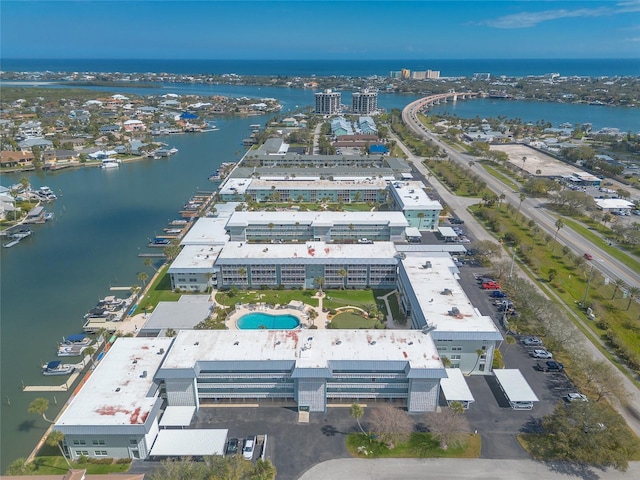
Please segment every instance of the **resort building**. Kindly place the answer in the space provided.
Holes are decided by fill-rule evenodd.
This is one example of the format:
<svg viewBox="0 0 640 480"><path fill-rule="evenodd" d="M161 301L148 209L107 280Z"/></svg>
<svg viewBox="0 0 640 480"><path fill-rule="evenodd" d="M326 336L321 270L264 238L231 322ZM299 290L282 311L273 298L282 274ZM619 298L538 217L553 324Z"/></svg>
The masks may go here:
<svg viewBox="0 0 640 480"><path fill-rule="evenodd" d="M347 243L355 243L360 240L401 242L405 240L405 230L408 224L402 212L306 212L289 211L285 212L235 212L227 222L226 229L231 241L269 242L316 241Z"/></svg>
<svg viewBox="0 0 640 480"><path fill-rule="evenodd" d="M323 115L332 115L339 112L340 109L341 95L339 92L333 92L330 88L322 92L315 93L315 113Z"/></svg>
<svg viewBox="0 0 640 480"><path fill-rule="evenodd" d="M369 114L377 112L377 92L366 89L360 92L356 92L352 93L352 113L357 114L369 115Z"/></svg>
<svg viewBox="0 0 640 480"><path fill-rule="evenodd" d="M437 201L432 199L426 194L424 183L416 181L409 181L407 182L395 182L389 186L390 196L395 209L402 211L411 227L415 227L422 231L433 231L437 229L439 221L439 216L443 206Z"/></svg>
<svg viewBox="0 0 640 480"><path fill-rule="evenodd" d="M344 203L363 202L384 203L387 195L387 182L380 178L367 178L337 179L333 177L327 180L316 178L312 181L307 178L289 178L282 179L249 179L229 178L220 188L220 196L223 201L239 201L248 200L260 202L296 201L301 202L340 202Z"/></svg>
<svg viewBox="0 0 640 480"><path fill-rule="evenodd" d="M447 377L431 336L418 330L230 330L224 331L205 330L201 331L180 331L160 368L154 377L165 393L168 406L196 406L206 403L228 401L270 401L293 402L301 411L324 412L330 403L348 404L365 400L396 401L413 413L435 411L438 404L440 378Z"/></svg>
<svg viewBox="0 0 640 480"><path fill-rule="evenodd" d="M219 253L223 247L219 245L212 246L204 245L187 245L182 248L179 254L171 264L168 270L171 282L171 290L178 290L184 292L207 292L213 284L214 270L215 272L214 264Z"/></svg>
<svg viewBox="0 0 640 480"><path fill-rule="evenodd" d="M449 358L452 368L459 368L466 374L483 374L491 370L496 343L502 340L502 336L491 317L482 315L473 305L457 281L458 270L448 253L428 252L430 253L406 252L399 262L398 280L397 287L400 297L400 304L413 329L430 331L440 356Z"/></svg>
<svg viewBox="0 0 640 480"><path fill-rule="evenodd" d="M264 287L269 288L283 287L289 289L294 288L317 289L317 278L323 278L325 288L394 288L396 284L397 259L394 244L390 242L379 242L367 244L329 244L322 242L308 242L304 244L249 244L242 242L229 242L221 251L216 262L217 271L217 286L222 289L234 287L255 289Z"/></svg>
<svg viewBox="0 0 640 480"><path fill-rule="evenodd" d="M146 458L159 431L158 418L163 402L158 384L154 381L154 377L172 343L172 338L137 338L119 338L106 353L94 371L55 422L54 429L63 433L65 446L72 460L76 460L82 456L98 458Z"/></svg>

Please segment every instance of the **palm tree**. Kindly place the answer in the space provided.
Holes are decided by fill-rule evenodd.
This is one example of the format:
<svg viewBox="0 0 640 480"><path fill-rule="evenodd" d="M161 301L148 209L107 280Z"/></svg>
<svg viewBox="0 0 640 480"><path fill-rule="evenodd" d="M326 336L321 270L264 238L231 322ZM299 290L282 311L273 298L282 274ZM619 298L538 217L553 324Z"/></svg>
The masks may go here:
<svg viewBox="0 0 640 480"><path fill-rule="evenodd" d="M340 269L338 272L338 276L340 276L343 280L343 289L346 289L346 285L348 273L346 269Z"/></svg>
<svg viewBox="0 0 640 480"><path fill-rule="evenodd" d="M147 281L149 277L147 273L145 272L140 272L137 277L139 281L141 281L143 285L143 288L147 287L146 286L146 281Z"/></svg>
<svg viewBox="0 0 640 480"><path fill-rule="evenodd" d="M478 364L481 357L482 356L486 354L485 350L481 349L477 349L475 352L477 356L476 362L473 367L468 373L469 376L473 371L474 371Z"/></svg>
<svg viewBox="0 0 640 480"><path fill-rule="evenodd" d="M84 349L83 353L84 357L89 356L91 360L93 365L95 366L93 356L96 352L97 351L95 347L93 346L89 346Z"/></svg>
<svg viewBox="0 0 640 480"><path fill-rule="evenodd" d="M552 252L554 250L557 238L557 236L561 228L562 229L564 226L564 220L561 218L557 218L559 219L555 222L556 232L554 238L554 244L552 248Z"/></svg>
<svg viewBox="0 0 640 480"><path fill-rule="evenodd" d="M506 194L505 193L501 193L499 196L499 207L501 208L502 203L503 203L506 198Z"/></svg>
<svg viewBox="0 0 640 480"><path fill-rule="evenodd" d="M526 198L526 196L524 193L520 193L519 197L520 201L519 206L517 212L516 218L516 222L518 221L520 212L521 206L523 202Z"/></svg>
<svg viewBox="0 0 640 480"><path fill-rule="evenodd" d="M46 412L49 406L49 401L45 398L40 397L33 400L30 404L28 408L28 413L34 413L38 414L42 416L44 420L50 423L55 423L46 417Z"/></svg>
<svg viewBox="0 0 640 480"><path fill-rule="evenodd" d="M350 408L350 414L356 421L362 433L366 435L366 433L362 427L360 421L364 414L364 409L361 405L357 403L353 403Z"/></svg>
<svg viewBox="0 0 640 480"><path fill-rule="evenodd" d="M314 279L315 284L317 285L320 293L324 292L323 291L323 288L325 281L324 277L320 276Z"/></svg>
<svg viewBox="0 0 640 480"><path fill-rule="evenodd" d="M640 287L635 286L633 287L628 288L628 293L629 301L626 310L628 311L633 300L633 299L637 297L640 292Z"/></svg>
<svg viewBox="0 0 640 480"><path fill-rule="evenodd" d="M158 272L158 269L156 269L151 258L146 258L144 262L145 267L146 266L149 266L153 268L155 272Z"/></svg>
<svg viewBox="0 0 640 480"><path fill-rule="evenodd" d="M618 278L613 282L614 288L613 294L611 298L612 299L614 299L618 289L622 289L626 286L626 282L625 284L624 280Z"/></svg>
<svg viewBox="0 0 640 480"><path fill-rule="evenodd" d="M71 465L66 455L62 446L62 443L64 439L64 435L61 431L53 430L48 436L46 440L46 444L50 446L58 446L59 449L67 464L70 469Z"/></svg>

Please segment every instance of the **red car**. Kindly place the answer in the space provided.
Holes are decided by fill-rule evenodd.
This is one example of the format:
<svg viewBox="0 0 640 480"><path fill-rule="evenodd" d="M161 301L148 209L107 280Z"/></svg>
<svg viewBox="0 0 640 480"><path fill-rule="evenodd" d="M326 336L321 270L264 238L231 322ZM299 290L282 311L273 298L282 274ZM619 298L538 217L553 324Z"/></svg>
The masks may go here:
<svg viewBox="0 0 640 480"><path fill-rule="evenodd" d="M584 258L588 260L592 260L593 258L592 254L586 253L584 254Z"/></svg>
<svg viewBox="0 0 640 480"><path fill-rule="evenodd" d="M500 284L494 281L489 281L491 282L484 282L482 285L482 289L498 290L501 288Z"/></svg>

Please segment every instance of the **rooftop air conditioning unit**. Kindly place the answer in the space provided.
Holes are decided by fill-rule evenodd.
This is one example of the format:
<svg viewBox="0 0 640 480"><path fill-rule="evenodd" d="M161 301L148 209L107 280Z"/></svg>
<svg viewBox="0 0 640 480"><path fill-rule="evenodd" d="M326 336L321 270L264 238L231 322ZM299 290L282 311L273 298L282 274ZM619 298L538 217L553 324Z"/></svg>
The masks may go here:
<svg viewBox="0 0 640 480"><path fill-rule="evenodd" d="M427 261L423 264L423 268L428 269L432 268L432 263L431 261Z"/></svg>

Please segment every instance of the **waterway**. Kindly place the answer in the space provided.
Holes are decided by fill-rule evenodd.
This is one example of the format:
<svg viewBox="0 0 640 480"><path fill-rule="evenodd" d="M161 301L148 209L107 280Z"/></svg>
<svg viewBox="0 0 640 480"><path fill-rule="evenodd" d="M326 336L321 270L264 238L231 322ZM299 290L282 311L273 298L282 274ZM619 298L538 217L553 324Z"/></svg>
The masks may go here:
<svg viewBox="0 0 640 480"><path fill-rule="evenodd" d="M34 187L48 185L58 196L58 200L46 207L55 214L55 220L43 225L33 225L34 234L11 249L0 248L0 404L0 469L3 473L10 462L19 457L26 457L48 426L42 417L27 413L28 404L38 396L50 400L48 418L55 418L68 397L66 393L22 393L21 385L61 384L65 379L41 376L40 365L55 358L56 343L64 336L81 331L84 313L102 297L112 293L109 286L130 286L137 283L138 272L154 273L137 254L147 250L148 239L161 232L170 219L177 218L180 207L193 195L214 188L207 178L222 162L237 161L244 151L240 141L248 135L250 124L266 122L272 115L257 117L216 119L220 131L164 137L163 141L180 152L169 158L125 163L118 169L87 168L43 174L26 174ZM171 85L150 91L146 89L107 89L114 92L142 94L179 93L279 98L286 112L313 103L313 91L292 89L198 85ZM607 107L578 109L558 104L530 104L530 112L506 109L502 107L524 108L525 102L487 103L480 116L495 117L501 114L532 120L558 118L558 122L582 123L590 120L594 125L616 127L626 132L632 125L598 118L598 113L608 112ZM379 104L386 109L401 108L418 97L407 95L380 95ZM6 186L16 183L23 175L4 175L0 182ZM459 102L455 108L473 108L474 101Z"/></svg>

